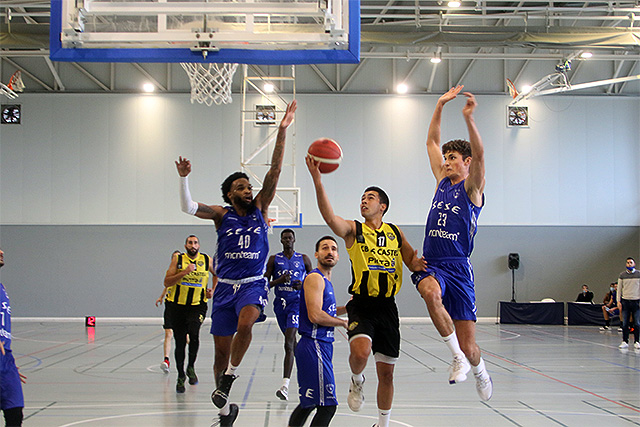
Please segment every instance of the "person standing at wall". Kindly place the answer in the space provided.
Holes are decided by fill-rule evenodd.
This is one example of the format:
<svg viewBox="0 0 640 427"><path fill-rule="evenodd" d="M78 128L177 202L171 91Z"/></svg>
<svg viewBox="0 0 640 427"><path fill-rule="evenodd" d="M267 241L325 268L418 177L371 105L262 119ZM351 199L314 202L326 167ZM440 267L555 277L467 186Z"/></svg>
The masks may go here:
<svg viewBox="0 0 640 427"><path fill-rule="evenodd" d="M284 347L285 355L283 365L283 382L281 386L276 392L276 396L282 400L288 400L288 390L295 357L296 338L299 322L300 289L306 274L312 270L311 261L307 255L299 253L294 251L295 235L293 229L282 229L281 234L281 242L283 251L271 256L268 261L265 276L270 279L269 286L274 288L275 296L273 306L278 324L284 336Z"/></svg>
<svg viewBox="0 0 640 427"><path fill-rule="evenodd" d="M26 377L19 372L12 354L11 344L12 340L11 329L11 309L9 297L4 286L0 282L0 408L3 412L6 426L21 426L23 419L24 400L21 383L25 383ZM0 269L5 265L4 256L4 252L0 248Z"/></svg>
<svg viewBox="0 0 640 427"><path fill-rule="evenodd" d="M264 178L261 191L254 198L249 178L244 172L236 172L226 178L221 187L223 199L228 206L208 205L193 201L188 187L188 176L191 172L191 161L181 157L175 163L181 180L180 191L181 210L202 219L213 220L218 235L215 270L219 278L213 298L211 334L214 338L214 377L217 387L211 395L214 406L220 408L220 425L232 425L238 414L238 406L228 402L231 386L237 377L236 372L252 340L252 327L262 314L268 299L268 284L264 276L269 249L268 240L268 209L274 197L282 167L287 129L294 119L297 103L294 99L288 106L279 127L269 169Z"/></svg>
<svg viewBox="0 0 640 427"><path fill-rule="evenodd" d="M640 271L636 270L636 264L634 258L628 257L626 260L626 269L620 273L618 280L618 306L620 310L623 332L623 340L618 348L624 349L629 347L630 323L630 317L633 316L634 326L634 348L640 351L639 333L640 335Z"/></svg>
<svg viewBox="0 0 640 427"><path fill-rule="evenodd" d="M301 336L299 344L296 349L296 361L300 403L291 414L289 421L289 427L302 427L311 413L315 408L316 412L310 426L324 427L328 426L336 411L338 403L336 398L334 373L332 361L333 355L334 329L338 325L347 328L347 321L338 317L346 312L346 307L336 307L335 293L331 280L331 273L339 259L337 241L331 236L325 236L316 241L315 254L318 266L309 273L304 281L300 297L300 312L299 331Z"/></svg>
<svg viewBox="0 0 640 427"><path fill-rule="evenodd" d="M485 401L491 399L493 386L475 338L476 322L475 288L472 266L469 259L473 249L473 243L477 228L477 220L484 203L485 172L484 147L473 116L477 103L474 95L468 92L463 93L467 99L462 111L469 135L469 141L459 139L450 141L440 147L442 112L446 103L456 98L464 86L455 86L439 98L429 126L426 145L431 169L437 184L434 197L428 213L422 254L427 263L427 271L412 274L412 279L425 302L431 319L453 355L453 361L450 367L449 383L454 384L466 380L466 374L471 367L475 376L478 395Z"/></svg>
<svg viewBox="0 0 640 427"><path fill-rule="evenodd" d="M169 373L170 367L170 358L169 358L171 347L171 342L173 338L173 330L171 324L171 320L165 303L164 309L163 320L164 337L163 346L163 360L160 365L161 370L165 373ZM169 288L164 287L160 297L155 301L156 308L165 301ZM172 255L180 254L180 250L175 250Z"/></svg>
<svg viewBox="0 0 640 427"><path fill-rule="evenodd" d="M187 376L189 384L194 385L198 383L198 378L194 368L199 348L199 338L200 328L206 316L208 299L212 296L216 283L216 278L214 273L213 288L208 288L209 274L214 272L212 258L206 254L200 252L200 246L199 239L194 235L189 235L185 242L185 253L173 255L170 265L165 275L164 284L167 294L165 305L169 313L170 323L174 331L175 345L174 353L178 375L176 387L177 394L186 392L185 383ZM188 338L188 362L185 375L184 364Z"/></svg>

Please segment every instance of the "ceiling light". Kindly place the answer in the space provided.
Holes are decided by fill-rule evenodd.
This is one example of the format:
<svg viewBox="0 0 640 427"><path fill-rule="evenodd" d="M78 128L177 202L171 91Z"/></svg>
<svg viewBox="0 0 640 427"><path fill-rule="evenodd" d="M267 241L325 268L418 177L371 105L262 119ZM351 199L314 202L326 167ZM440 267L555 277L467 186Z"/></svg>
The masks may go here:
<svg viewBox="0 0 640 427"><path fill-rule="evenodd" d="M145 83L143 86L143 90L146 92L150 93L155 91L155 86L151 83Z"/></svg>
<svg viewBox="0 0 640 427"><path fill-rule="evenodd" d="M274 90L274 85L271 83L266 82L263 87L263 90L268 93L272 93Z"/></svg>
<svg viewBox="0 0 640 427"><path fill-rule="evenodd" d="M461 6L461 2L457 0L452 0L448 2L448 6L452 8L457 8Z"/></svg>
<svg viewBox="0 0 640 427"><path fill-rule="evenodd" d="M532 86L528 85L523 85L520 92L524 94L528 93L532 90Z"/></svg>
<svg viewBox="0 0 640 427"><path fill-rule="evenodd" d="M399 94L406 94L408 91L408 86L404 83L399 83L396 88L396 92Z"/></svg>
<svg viewBox="0 0 640 427"><path fill-rule="evenodd" d="M431 63L436 64L440 63L442 61L441 54L436 52L432 57L430 60Z"/></svg>
<svg viewBox="0 0 640 427"><path fill-rule="evenodd" d="M588 59L592 57L593 56L592 52L582 52L580 56L580 57L584 59Z"/></svg>

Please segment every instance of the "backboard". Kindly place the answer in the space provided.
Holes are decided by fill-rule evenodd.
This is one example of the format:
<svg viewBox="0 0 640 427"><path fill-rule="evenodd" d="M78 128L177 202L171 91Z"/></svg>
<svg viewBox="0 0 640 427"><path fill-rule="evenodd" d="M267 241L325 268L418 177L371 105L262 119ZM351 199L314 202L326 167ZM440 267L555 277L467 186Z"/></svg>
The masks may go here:
<svg viewBox="0 0 640 427"><path fill-rule="evenodd" d="M177 62L265 64L271 65L329 63L359 63L360 45L360 0L248 0L244 1L206 0L51 0L50 58L57 61L92 62L149 62L170 63Z"/></svg>

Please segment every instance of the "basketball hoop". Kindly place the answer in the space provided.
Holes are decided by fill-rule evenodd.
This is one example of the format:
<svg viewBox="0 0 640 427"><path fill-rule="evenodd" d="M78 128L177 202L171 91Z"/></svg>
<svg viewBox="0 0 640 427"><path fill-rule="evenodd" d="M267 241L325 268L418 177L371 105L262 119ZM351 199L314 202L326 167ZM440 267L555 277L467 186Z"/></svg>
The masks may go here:
<svg viewBox="0 0 640 427"><path fill-rule="evenodd" d="M191 103L196 102L210 106L214 103L217 105L232 103L231 91L232 80L238 64L234 63L224 63L220 64L212 63L205 64L197 63L181 63L181 65L187 73L189 77L191 88Z"/></svg>
<svg viewBox="0 0 640 427"><path fill-rule="evenodd" d="M15 92L22 92L25 86L24 85L21 78L21 73L18 69L11 77L7 85L0 83L0 94L4 95L10 99L14 99L18 97L18 94Z"/></svg>
<svg viewBox="0 0 640 427"><path fill-rule="evenodd" d="M515 99L518 95L519 94L515 87L515 86L511 80L507 78L506 81L508 87L509 93L509 95L513 98L511 99Z"/></svg>
<svg viewBox="0 0 640 427"><path fill-rule="evenodd" d="M276 218L268 218L267 222L268 226L268 234L273 234L273 224L278 221L277 220Z"/></svg>

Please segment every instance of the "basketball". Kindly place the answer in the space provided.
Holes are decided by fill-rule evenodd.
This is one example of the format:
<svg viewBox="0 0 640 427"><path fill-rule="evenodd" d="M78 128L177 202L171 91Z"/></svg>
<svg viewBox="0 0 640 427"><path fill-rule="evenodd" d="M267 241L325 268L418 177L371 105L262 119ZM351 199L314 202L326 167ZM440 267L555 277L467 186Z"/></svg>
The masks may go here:
<svg viewBox="0 0 640 427"><path fill-rule="evenodd" d="M308 153L313 159L319 162L319 171L322 173L330 173L338 168L342 160L342 150L339 144L334 140L327 138L320 138L315 141L309 146Z"/></svg>

